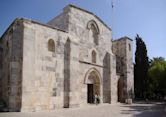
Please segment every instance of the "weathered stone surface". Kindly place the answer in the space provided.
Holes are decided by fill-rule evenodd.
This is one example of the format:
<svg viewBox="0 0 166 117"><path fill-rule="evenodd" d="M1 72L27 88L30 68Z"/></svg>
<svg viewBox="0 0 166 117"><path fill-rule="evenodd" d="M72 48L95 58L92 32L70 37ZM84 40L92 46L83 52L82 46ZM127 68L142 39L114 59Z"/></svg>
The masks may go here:
<svg viewBox="0 0 166 117"><path fill-rule="evenodd" d="M121 97L120 95L121 99L118 101L125 102L125 99L131 98L132 100L134 93L134 81L133 70L132 49L132 40L127 37L123 37L118 40L113 41L113 53L115 54L116 58L116 66L117 64L116 68L117 72L120 76L118 83L121 79L122 83L122 86L124 87L119 87L120 89L118 90L122 90Z"/></svg>
<svg viewBox="0 0 166 117"><path fill-rule="evenodd" d="M129 51L128 44L132 45L132 41L126 38L115 41L112 40L112 30L107 26L95 15L87 11L72 5L65 7L63 12L58 16L46 24L42 24L28 19L16 19L4 35L0 44L3 48L3 52L0 50L0 62L3 63L3 67L0 71L0 80L3 81L0 85L2 88L0 97L7 105L10 111L30 111L53 110L57 108L70 107L77 107L86 105L88 103L94 103L94 95L99 95L100 99L100 103L116 103L118 99L118 80L122 78L123 84L122 86L123 90L123 99L129 98L129 92L133 92L133 82L132 49Z"/></svg>

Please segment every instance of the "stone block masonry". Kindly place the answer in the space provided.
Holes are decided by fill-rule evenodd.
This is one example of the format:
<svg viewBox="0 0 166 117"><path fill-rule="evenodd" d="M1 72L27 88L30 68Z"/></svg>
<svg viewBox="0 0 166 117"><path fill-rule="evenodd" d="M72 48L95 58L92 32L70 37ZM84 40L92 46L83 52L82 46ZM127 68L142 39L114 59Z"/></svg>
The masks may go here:
<svg viewBox="0 0 166 117"><path fill-rule="evenodd" d="M88 104L94 104L94 96L97 95L100 97L100 103L115 103L133 97L131 97L133 90L133 76L132 53L132 40L126 37L116 40L112 40L112 30L98 17L95 14L73 5L69 5L64 8L62 13L48 22L46 25L32 20L21 18L17 18L8 28L1 38L0 43L0 63L3 67L0 67L0 90L0 100L3 101L9 111L31 111L54 110L60 108L69 108L85 106Z"/></svg>

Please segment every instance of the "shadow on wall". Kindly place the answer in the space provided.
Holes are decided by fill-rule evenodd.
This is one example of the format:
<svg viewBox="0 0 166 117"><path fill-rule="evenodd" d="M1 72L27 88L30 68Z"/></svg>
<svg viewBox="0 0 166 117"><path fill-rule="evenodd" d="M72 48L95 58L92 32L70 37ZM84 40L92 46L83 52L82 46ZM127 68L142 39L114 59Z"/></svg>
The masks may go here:
<svg viewBox="0 0 166 117"><path fill-rule="evenodd" d="M70 99L69 95L70 97L70 51L71 53L70 43L71 43L69 38L68 38L64 46L64 108L69 108L69 103Z"/></svg>
<svg viewBox="0 0 166 117"><path fill-rule="evenodd" d="M124 110L123 109L121 113L124 114L132 114L133 116L134 117L166 117L164 110L164 106L166 106L164 103L155 103L157 102L153 103L148 103L147 105L145 101L144 103L139 103L138 106L136 102L136 105L132 106L133 105L125 105L122 107L127 107L130 109Z"/></svg>
<svg viewBox="0 0 166 117"><path fill-rule="evenodd" d="M103 70L103 103L110 103L111 99L111 87L110 72L110 54L107 52L104 57L103 62L103 67L104 65Z"/></svg>
<svg viewBox="0 0 166 117"><path fill-rule="evenodd" d="M124 102L123 95L123 81L122 77L120 77L117 84L117 90L118 98L118 102L122 102L123 103Z"/></svg>

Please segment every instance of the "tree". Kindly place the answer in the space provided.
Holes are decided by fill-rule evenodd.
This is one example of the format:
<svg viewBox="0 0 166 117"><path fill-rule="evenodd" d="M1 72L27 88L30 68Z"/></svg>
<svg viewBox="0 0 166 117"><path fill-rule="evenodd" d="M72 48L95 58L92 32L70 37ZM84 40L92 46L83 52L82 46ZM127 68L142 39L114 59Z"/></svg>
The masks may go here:
<svg viewBox="0 0 166 117"><path fill-rule="evenodd" d="M146 46L144 42L141 37L140 38L138 34L137 33L136 40L136 47L135 58L134 73L134 83L135 97L138 98L146 98L148 90L148 84L149 80L148 75L149 62L148 59Z"/></svg>
<svg viewBox="0 0 166 117"><path fill-rule="evenodd" d="M154 97L164 97L166 94L166 62L164 58L162 57L155 57L157 58L153 58L153 60L151 60L149 71L148 71L150 79L151 79L150 82L151 80L150 84L151 88L150 86L150 90L152 93L150 94L154 96L152 97L156 96Z"/></svg>

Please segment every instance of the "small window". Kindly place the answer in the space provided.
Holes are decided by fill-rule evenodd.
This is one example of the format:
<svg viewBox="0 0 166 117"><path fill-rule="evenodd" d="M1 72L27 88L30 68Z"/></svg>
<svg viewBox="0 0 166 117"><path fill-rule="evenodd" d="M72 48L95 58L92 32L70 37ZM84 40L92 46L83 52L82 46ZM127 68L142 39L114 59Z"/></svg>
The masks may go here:
<svg viewBox="0 0 166 117"><path fill-rule="evenodd" d="M96 63L96 53L93 49L92 54L92 63Z"/></svg>
<svg viewBox="0 0 166 117"><path fill-rule="evenodd" d="M131 51L131 45L129 44L128 43L129 51Z"/></svg>
<svg viewBox="0 0 166 117"><path fill-rule="evenodd" d="M55 52L55 45L54 40L50 39L48 42L48 50L52 52Z"/></svg>

